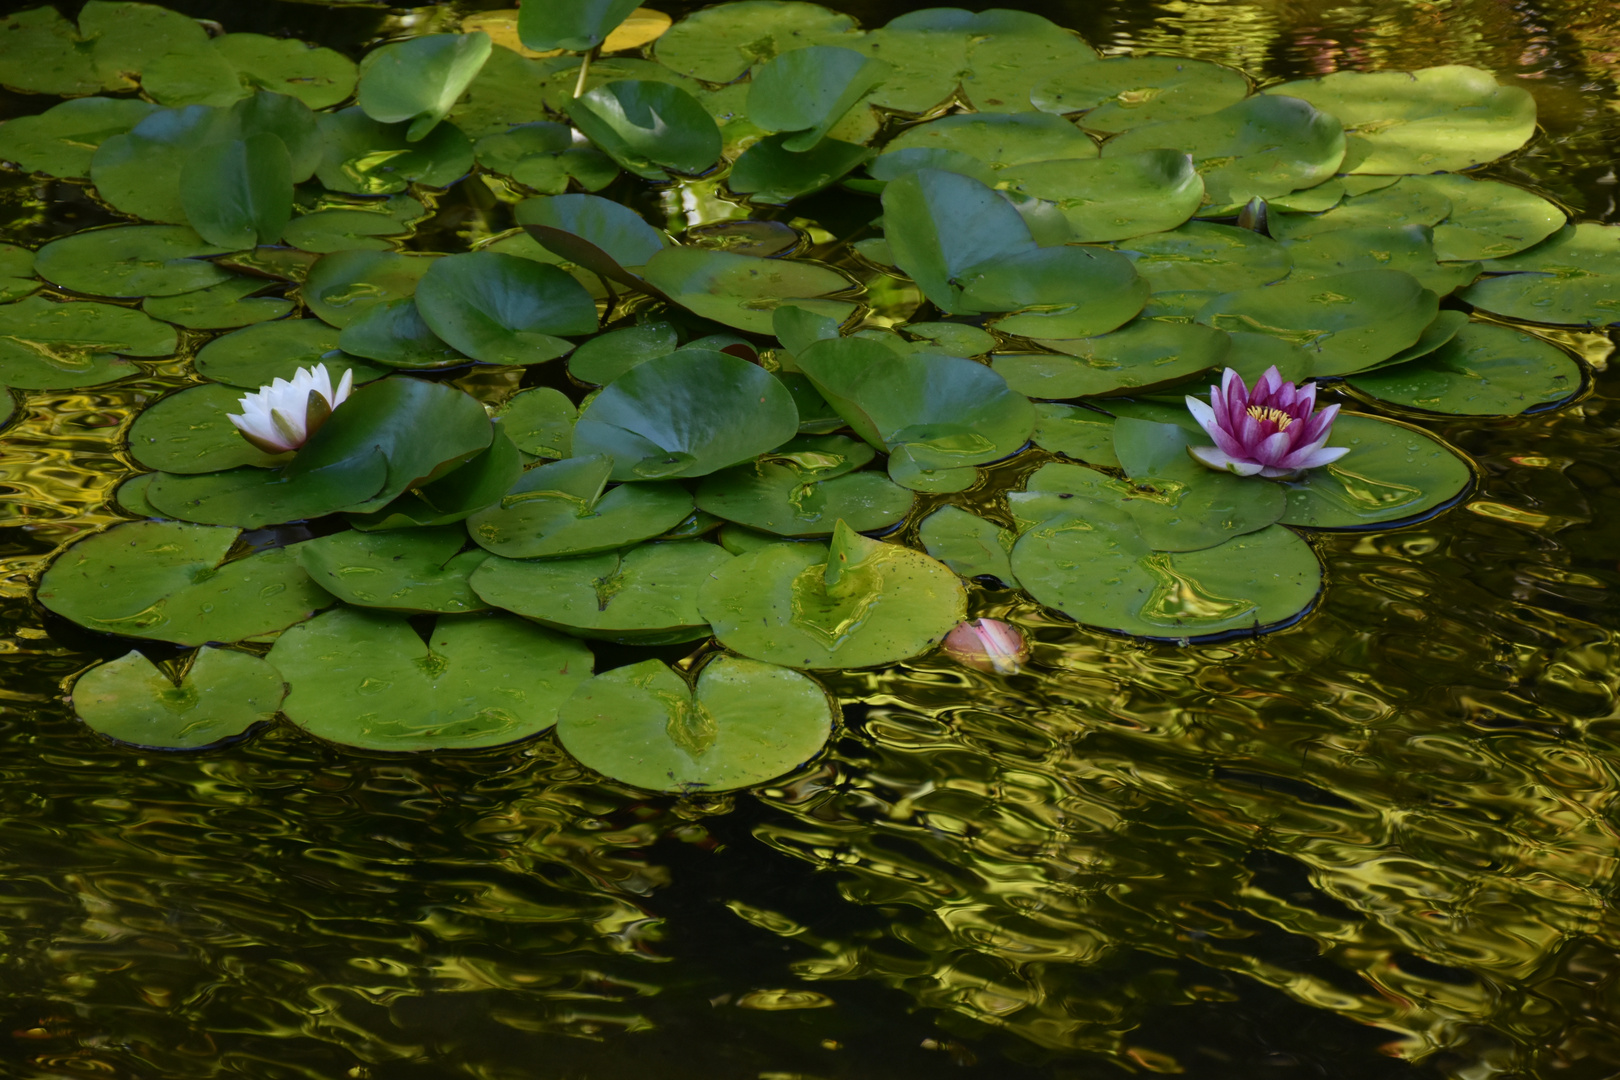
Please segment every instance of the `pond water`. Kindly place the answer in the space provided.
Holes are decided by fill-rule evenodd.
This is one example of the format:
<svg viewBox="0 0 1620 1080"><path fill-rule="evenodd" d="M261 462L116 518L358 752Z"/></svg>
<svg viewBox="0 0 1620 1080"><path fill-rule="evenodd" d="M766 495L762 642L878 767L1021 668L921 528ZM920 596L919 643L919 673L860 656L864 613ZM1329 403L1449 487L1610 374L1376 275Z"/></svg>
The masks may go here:
<svg viewBox="0 0 1620 1080"><path fill-rule="evenodd" d="M1028 672L985 676L937 658L823 679L844 704L844 726L826 755L775 785L729 796L652 797L579 768L549 734L509 749L392 758L327 746L282 723L225 749L174 755L118 747L87 730L63 699L70 677L129 648L42 612L31 588L61 544L121 518L110 493L134 468L122 440L141 407L189 378L182 358L102 389L30 392L0 442L0 596L4 617L0 776L0 1072L19 1077L489 1078L930 1078L945 1075L1070 1080L1165 1072L1202 1078L1607 1077L1620 1070L1620 922L1614 915L1619 780L1620 401L1609 384L1606 335L1552 332L1596 372L1584 397L1556 411L1510 419L1412 419L1473 457L1479 481L1462 506L1415 527L1314 536L1330 585L1303 625L1255 639L1186 647L1133 642L1080 628L1009 593L976 592L974 614L1013 614L1038 637ZM1533 93L1543 129L1528 149L1487 172L1557 199L1576 221L1617 221L1615 160L1620 148L1620 16L1602 2L1052 2L1025 4L1106 50L1164 52L1233 64L1264 80L1467 62ZM235 31L288 34L350 52L422 20L476 9L178 0L168 6ZM114 217L73 185L0 175L0 240L31 247ZM453 188L411 245L453 251L506 226L485 201ZM786 214L837 233L850 198L833 188ZM876 26L915 4L830 3ZM7 93L5 117L39 112L44 100ZM598 671L642 656L598 645Z"/></svg>

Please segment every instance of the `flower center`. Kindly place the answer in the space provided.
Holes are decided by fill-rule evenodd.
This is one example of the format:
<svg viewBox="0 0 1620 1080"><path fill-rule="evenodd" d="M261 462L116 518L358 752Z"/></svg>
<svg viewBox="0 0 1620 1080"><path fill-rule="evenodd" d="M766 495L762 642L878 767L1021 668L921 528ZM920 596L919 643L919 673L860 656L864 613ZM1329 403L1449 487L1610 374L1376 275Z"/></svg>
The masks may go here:
<svg viewBox="0 0 1620 1080"><path fill-rule="evenodd" d="M1277 408L1254 405L1249 405L1246 411L1249 416L1261 422L1270 421L1275 424L1278 431L1286 430L1293 423L1295 418L1291 415Z"/></svg>

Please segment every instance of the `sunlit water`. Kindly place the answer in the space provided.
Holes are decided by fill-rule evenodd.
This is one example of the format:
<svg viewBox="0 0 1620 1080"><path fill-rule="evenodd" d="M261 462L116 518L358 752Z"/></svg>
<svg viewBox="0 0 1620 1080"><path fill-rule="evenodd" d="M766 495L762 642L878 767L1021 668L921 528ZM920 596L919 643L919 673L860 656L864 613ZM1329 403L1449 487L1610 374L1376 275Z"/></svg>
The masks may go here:
<svg viewBox="0 0 1620 1080"><path fill-rule="evenodd" d="M1257 640L1194 648L1139 645L1082 630L1002 593L978 592L975 614L1013 613L1040 638L1030 673L1000 679L929 660L895 670L832 677L848 725L825 759L765 791L704 801L647 798L578 769L548 736L512 750L398 760L325 747L283 725L222 751L174 756L120 749L85 731L63 702L63 679L128 647L41 617L29 584L56 546L118 518L108 494L129 469L120 438L141 405L189 378L183 360L146 365L150 377L83 393L30 393L0 443L0 580L5 616L0 838L0 1075L22 1077L452 1078L1098 1078L1177 1071L1193 1078L1610 1077L1620 1070L1620 921L1614 913L1620 750L1615 590L1620 584L1620 418L1601 334L1566 338L1597 370L1591 395L1563 411L1515 420L1425 422L1476 459L1483 473L1465 504L1420 527L1320 538L1330 584L1318 610L1298 628ZM1533 91L1546 129L1529 150L1491 174L1539 188L1584 220L1615 220L1620 14L1611 3L1098 3L1026 4L1110 49L1173 52L1237 64L1261 79L1464 61ZM170 5L245 31L283 32L353 50L401 16L380 7L217 0ZM0 239L32 245L108 218L76 188L0 176ZM498 203L452 191L422 246L445 250L507 227ZM874 211L834 193L791 210L840 235ZM841 4L871 25L917 4ZM515 385L498 371L476 380L493 397ZM8 115L38 111L46 102L9 96ZM599 669L633 655L602 647Z"/></svg>

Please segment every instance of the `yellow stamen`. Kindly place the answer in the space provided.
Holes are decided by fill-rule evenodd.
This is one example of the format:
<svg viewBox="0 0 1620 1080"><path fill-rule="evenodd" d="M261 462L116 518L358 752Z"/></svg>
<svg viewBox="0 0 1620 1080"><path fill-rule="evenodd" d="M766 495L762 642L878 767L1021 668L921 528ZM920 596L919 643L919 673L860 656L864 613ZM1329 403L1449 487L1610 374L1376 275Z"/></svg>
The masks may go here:
<svg viewBox="0 0 1620 1080"><path fill-rule="evenodd" d="M1278 431L1286 430L1293 423L1295 418L1289 414L1277 408L1252 405L1245 410L1249 416L1259 421L1264 422L1268 420L1275 423Z"/></svg>

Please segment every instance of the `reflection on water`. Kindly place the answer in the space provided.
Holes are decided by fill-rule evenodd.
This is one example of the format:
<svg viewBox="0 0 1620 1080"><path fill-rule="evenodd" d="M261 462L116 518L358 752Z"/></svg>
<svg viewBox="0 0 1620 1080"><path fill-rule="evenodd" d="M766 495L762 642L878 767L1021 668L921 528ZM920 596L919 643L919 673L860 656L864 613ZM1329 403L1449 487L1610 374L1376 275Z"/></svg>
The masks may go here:
<svg viewBox="0 0 1620 1080"><path fill-rule="evenodd" d="M1318 611L1292 632L1198 648L1142 646L1079 630L1004 593L979 590L973 613L1015 619L1038 641L1029 672L1001 678L931 660L898 670L833 676L849 725L829 757L763 793L693 802L646 798L583 773L547 737L515 750L399 761L328 749L281 727L216 753L159 756L118 749L85 733L61 702L61 680L127 647L40 618L27 582L57 545L118 518L107 499L128 468L119 439L141 405L189 377L175 360L124 384L78 393L23 393L19 420L0 439L0 771L0 1063L14 1077L492 1078L1095 1078L1157 1072L1202 1077L1611 1077L1620 1067L1620 924L1613 914L1620 756L1615 589L1620 583L1620 404L1605 373L1581 404L1539 417L1426 424L1476 458L1484 476L1468 505L1418 527L1321 539L1330 585ZM1494 174L1548 191L1588 220L1614 220L1620 18L1611 2L1142 3L1066 0L1025 5L1082 30L1104 49L1172 52L1235 63L1265 80L1333 70L1471 62L1520 81L1537 95L1546 134ZM288 30L350 46L394 16L378 8L200 2L174 5L242 31ZM75 188L0 177L0 238L35 244L106 217ZM1602 371L1611 343L1599 334L1559 338ZM858 227L820 199L818 245ZM731 213L697 185L683 212L704 221ZM504 229L468 200L464 238ZM848 4L870 24L914 5ZM516 385L500 371L481 377L498 397ZM603 647L599 667L628 659Z"/></svg>

